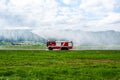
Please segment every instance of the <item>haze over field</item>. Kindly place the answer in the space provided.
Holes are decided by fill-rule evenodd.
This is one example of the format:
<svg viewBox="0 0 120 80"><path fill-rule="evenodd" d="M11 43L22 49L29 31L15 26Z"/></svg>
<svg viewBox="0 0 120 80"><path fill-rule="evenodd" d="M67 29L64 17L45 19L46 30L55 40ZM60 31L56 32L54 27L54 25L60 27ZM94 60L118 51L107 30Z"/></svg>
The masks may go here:
<svg viewBox="0 0 120 80"><path fill-rule="evenodd" d="M62 39L73 40L77 45L77 43L82 44L106 44L112 44L119 45L120 29L120 0L0 0L0 30L1 28L0 38L1 42L2 40L1 36L5 36L4 34L10 33L5 30L12 30L14 33L14 30L20 30L20 34L22 30L27 30L29 31L21 34L26 34L30 31L32 35L39 35L40 38L47 39L53 38L56 39ZM19 33L12 35L12 38L18 36ZM2 34L2 31L4 31L7 33ZM11 37L11 33L7 36ZM29 38L29 34L27 38Z"/></svg>
<svg viewBox="0 0 120 80"><path fill-rule="evenodd" d="M35 34L34 34L29 30L0 30L0 41L10 42L14 42L27 41L33 41L45 43L47 41L45 39Z"/></svg>
<svg viewBox="0 0 120 80"><path fill-rule="evenodd" d="M52 39L53 40L72 40L74 43L74 45L96 45L98 46L105 45L109 46L107 45L120 45L120 40L119 42L120 38L120 32L116 31L99 31L95 32L89 31L71 30L59 30L52 32L49 30L48 30L46 35L44 31L39 31L41 32L34 30L36 31L30 30L0 30L0 41L13 42L28 41L33 41L37 42L44 43L48 40Z"/></svg>

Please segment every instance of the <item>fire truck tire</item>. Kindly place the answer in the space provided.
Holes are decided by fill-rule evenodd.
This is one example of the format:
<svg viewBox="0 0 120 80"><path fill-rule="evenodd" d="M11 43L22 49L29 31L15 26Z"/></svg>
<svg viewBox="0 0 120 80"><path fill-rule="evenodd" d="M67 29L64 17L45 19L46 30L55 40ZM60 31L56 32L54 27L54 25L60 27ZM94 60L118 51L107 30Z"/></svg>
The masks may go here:
<svg viewBox="0 0 120 80"><path fill-rule="evenodd" d="M66 47L62 47L61 50L70 50Z"/></svg>
<svg viewBox="0 0 120 80"><path fill-rule="evenodd" d="M47 49L52 50L53 50L53 47L50 47Z"/></svg>

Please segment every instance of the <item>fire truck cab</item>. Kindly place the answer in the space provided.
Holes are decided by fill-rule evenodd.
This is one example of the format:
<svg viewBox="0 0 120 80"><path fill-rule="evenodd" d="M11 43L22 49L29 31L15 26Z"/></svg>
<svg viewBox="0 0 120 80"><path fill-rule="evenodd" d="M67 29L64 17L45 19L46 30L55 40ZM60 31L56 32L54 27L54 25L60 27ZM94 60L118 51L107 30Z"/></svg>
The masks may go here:
<svg viewBox="0 0 120 80"><path fill-rule="evenodd" d="M48 50L58 49L61 50L68 50L73 48L73 42L71 41L47 41L46 46Z"/></svg>

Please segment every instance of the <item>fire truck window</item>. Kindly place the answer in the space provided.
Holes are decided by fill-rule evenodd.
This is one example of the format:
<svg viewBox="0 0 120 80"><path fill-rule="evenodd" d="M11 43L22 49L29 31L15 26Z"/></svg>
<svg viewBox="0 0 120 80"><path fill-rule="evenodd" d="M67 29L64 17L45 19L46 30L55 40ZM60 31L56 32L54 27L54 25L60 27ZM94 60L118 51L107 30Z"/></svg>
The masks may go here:
<svg viewBox="0 0 120 80"><path fill-rule="evenodd" d="M69 46L72 46L72 43L69 43Z"/></svg>
<svg viewBox="0 0 120 80"><path fill-rule="evenodd" d="M56 46L61 46L61 43L60 42L56 42Z"/></svg>

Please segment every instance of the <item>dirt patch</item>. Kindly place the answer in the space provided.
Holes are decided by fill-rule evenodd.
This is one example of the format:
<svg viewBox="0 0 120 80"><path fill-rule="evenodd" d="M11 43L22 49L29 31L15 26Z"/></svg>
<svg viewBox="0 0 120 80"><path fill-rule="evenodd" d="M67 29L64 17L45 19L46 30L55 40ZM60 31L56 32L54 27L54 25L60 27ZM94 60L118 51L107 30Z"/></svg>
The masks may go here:
<svg viewBox="0 0 120 80"><path fill-rule="evenodd" d="M107 63L105 64L110 63L120 63L120 60L116 60L104 59L74 59L70 60L60 60L55 62L58 64L65 64L74 65L78 65L88 63L94 63L92 64L97 63Z"/></svg>

